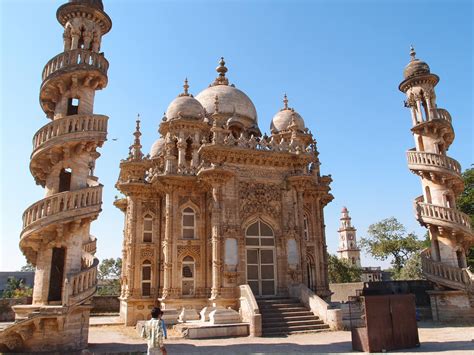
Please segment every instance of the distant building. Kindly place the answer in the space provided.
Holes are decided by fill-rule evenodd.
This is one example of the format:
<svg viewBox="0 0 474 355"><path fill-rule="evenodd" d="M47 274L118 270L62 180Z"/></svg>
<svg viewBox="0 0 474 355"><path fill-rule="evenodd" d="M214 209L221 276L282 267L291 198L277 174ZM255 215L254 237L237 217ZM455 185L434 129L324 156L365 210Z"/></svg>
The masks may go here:
<svg viewBox="0 0 474 355"><path fill-rule="evenodd" d="M338 258L347 260L353 266L361 267L360 256L360 250L357 245L356 234L356 230L351 224L351 218L347 208L344 206L341 212L342 215L340 219L341 223L340 229L338 230L339 236L339 241Z"/></svg>
<svg viewBox="0 0 474 355"><path fill-rule="evenodd" d="M382 281L383 279L383 272L380 267L362 267L361 281L363 282L367 282Z"/></svg>

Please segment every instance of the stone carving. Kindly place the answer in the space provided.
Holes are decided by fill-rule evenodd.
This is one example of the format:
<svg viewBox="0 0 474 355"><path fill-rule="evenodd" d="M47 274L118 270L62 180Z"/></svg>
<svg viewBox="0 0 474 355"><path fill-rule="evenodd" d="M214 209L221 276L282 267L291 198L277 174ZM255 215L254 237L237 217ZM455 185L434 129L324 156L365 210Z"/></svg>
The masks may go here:
<svg viewBox="0 0 474 355"><path fill-rule="evenodd" d="M188 245L184 246L179 246L177 247L178 255L178 259L182 260L181 259L185 256L188 255L193 257L196 263L197 262L198 262L200 258L200 246L192 245Z"/></svg>
<svg viewBox="0 0 474 355"><path fill-rule="evenodd" d="M146 247L140 251L140 257L141 259L152 258L154 257L154 250L149 247Z"/></svg>
<svg viewBox="0 0 474 355"><path fill-rule="evenodd" d="M246 182L240 182L239 186L240 200L240 215L242 220L245 220L249 216L261 213L267 214L277 219L280 217L281 209L281 192L279 186L276 184L270 184Z"/></svg>

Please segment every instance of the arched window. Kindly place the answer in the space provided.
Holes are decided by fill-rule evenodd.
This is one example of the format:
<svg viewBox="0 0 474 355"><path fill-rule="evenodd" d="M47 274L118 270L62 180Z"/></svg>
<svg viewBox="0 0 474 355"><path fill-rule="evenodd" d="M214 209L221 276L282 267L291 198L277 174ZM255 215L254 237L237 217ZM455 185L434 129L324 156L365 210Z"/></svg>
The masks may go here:
<svg viewBox="0 0 474 355"><path fill-rule="evenodd" d="M194 284L195 264L194 260L191 256L187 256L183 258L182 267L182 296L190 296L194 295Z"/></svg>
<svg viewBox="0 0 474 355"><path fill-rule="evenodd" d="M429 186L427 186L425 187L426 203L431 204L432 202L430 190Z"/></svg>
<svg viewBox="0 0 474 355"><path fill-rule="evenodd" d="M153 219L151 215L150 214L146 214L144 217L143 222L143 242L152 242L153 236Z"/></svg>
<svg viewBox="0 0 474 355"><path fill-rule="evenodd" d="M307 242L309 239L309 226L308 217L305 213L303 221L304 234L304 238Z"/></svg>
<svg viewBox="0 0 474 355"><path fill-rule="evenodd" d="M142 265L142 296L150 296L151 294L151 262L147 260L145 260Z"/></svg>
<svg viewBox="0 0 474 355"><path fill-rule="evenodd" d="M182 217L182 238L185 239L194 239L195 237L195 213L193 209L189 207L188 207L183 210Z"/></svg>

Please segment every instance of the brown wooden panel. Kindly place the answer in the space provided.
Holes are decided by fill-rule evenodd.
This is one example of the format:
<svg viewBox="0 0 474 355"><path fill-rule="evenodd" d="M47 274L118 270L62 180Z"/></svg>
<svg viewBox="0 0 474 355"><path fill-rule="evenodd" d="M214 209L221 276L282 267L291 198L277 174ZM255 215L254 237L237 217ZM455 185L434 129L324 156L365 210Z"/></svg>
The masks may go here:
<svg viewBox="0 0 474 355"><path fill-rule="evenodd" d="M417 324L416 320L415 297L412 293L407 295L390 295L390 305L392 317L393 338L396 345L396 349L407 348L418 346L419 342Z"/></svg>

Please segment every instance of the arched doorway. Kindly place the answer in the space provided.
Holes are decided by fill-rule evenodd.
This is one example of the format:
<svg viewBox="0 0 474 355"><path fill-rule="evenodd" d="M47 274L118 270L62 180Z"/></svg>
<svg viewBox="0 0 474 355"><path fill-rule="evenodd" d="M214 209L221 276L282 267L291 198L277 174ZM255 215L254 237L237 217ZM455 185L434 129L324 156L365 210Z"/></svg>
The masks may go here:
<svg viewBox="0 0 474 355"><path fill-rule="evenodd" d="M307 269L307 275L308 279L307 280L307 284L308 288L314 291L316 291L316 271L315 264L312 257L313 256L307 255L306 261Z"/></svg>
<svg viewBox="0 0 474 355"><path fill-rule="evenodd" d="M193 296L195 287L195 277L194 279L195 271L195 263L194 259L190 256L183 257L182 268L182 296Z"/></svg>
<svg viewBox="0 0 474 355"><path fill-rule="evenodd" d="M275 252L275 242L273 230L269 225L261 221L257 221L249 226L246 230L246 248L247 270L247 281L253 292L256 297L272 296L276 294L276 275Z"/></svg>

